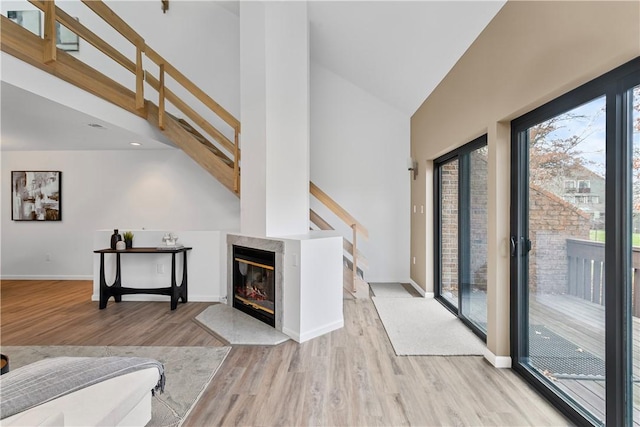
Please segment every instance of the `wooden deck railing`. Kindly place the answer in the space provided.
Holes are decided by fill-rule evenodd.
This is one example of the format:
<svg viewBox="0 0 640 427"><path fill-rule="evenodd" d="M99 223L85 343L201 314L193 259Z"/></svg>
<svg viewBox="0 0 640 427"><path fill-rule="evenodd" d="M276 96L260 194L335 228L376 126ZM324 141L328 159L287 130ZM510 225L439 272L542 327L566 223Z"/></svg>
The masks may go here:
<svg viewBox="0 0 640 427"><path fill-rule="evenodd" d="M604 263L605 251L605 244L600 242L576 239L567 239L568 285L568 294L597 304L604 305L605 299ZM632 306L633 316L640 317L640 247L632 247Z"/></svg>
<svg viewBox="0 0 640 427"><path fill-rule="evenodd" d="M165 100L171 103L222 146L230 155L233 161L234 191L239 195L240 187L240 174L239 163L240 159L239 136L241 128L240 123L234 116L222 107L157 52L145 43L145 39L101 1L91 0L81 0L84 4L132 44L137 48L135 62L128 58L79 22L55 5L54 0L28 0L34 5L44 12L45 32L45 49L44 54L45 62L52 62L56 61L55 26L56 20L127 70L135 74L136 80L134 92L136 109L140 110L143 116L145 107L144 86L145 81L158 92L158 105L159 109L158 126L163 130L166 119ZM234 140L232 141L173 92L165 87L165 74L167 74L184 89L192 95L225 123L231 127L234 133ZM151 72L143 68L143 54L158 66L158 78L154 78Z"/></svg>

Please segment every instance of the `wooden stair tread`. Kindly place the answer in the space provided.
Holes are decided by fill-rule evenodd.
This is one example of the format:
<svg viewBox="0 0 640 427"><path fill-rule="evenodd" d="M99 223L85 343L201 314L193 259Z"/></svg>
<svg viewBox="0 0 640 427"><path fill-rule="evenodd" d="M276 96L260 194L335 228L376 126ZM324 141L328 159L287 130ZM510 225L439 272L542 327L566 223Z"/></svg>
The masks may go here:
<svg viewBox="0 0 640 427"><path fill-rule="evenodd" d="M215 155L219 157L222 161L230 167L233 168L233 161L230 159L220 150L195 129L190 123L183 119L175 116L171 114L167 113L167 115L177 122L184 130L188 132L194 137L202 144L211 152Z"/></svg>

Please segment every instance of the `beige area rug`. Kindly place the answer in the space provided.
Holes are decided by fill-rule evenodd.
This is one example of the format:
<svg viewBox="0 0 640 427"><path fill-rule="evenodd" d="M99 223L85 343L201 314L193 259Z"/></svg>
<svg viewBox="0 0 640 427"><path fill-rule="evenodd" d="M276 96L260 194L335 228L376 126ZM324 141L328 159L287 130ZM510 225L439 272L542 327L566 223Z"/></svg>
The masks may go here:
<svg viewBox="0 0 640 427"><path fill-rule="evenodd" d="M45 358L66 356L85 357L128 356L152 358L161 362L165 366L166 384L164 394L156 393L152 400L152 419L146 426L170 427L180 426L183 422L212 379L230 351L231 347L197 347L123 346L2 346L2 353L8 355L10 359L10 368L15 369Z"/></svg>
<svg viewBox="0 0 640 427"><path fill-rule="evenodd" d="M483 355L486 345L455 316L434 299L430 298L391 298L371 297L393 347L396 355Z"/></svg>

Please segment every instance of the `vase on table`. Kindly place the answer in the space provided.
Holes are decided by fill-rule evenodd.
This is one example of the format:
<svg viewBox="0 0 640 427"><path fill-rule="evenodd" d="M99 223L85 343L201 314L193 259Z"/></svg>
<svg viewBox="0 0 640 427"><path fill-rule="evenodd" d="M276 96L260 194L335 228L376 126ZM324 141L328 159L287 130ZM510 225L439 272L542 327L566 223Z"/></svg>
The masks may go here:
<svg viewBox="0 0 640 427"><path fill-rule="evenodd" d="M116 245L118 241L122 241L122 236L118 233L118 229L114 229L114 233L111 236L110 245L111 249L116 249Z"/></svg>

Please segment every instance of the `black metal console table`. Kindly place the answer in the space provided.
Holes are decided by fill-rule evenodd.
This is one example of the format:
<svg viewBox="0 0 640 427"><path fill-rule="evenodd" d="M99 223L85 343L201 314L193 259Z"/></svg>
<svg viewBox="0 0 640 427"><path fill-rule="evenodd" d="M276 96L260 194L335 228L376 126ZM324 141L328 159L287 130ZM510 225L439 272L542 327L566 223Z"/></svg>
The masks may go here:
<svg viewBox="0 0 640 427"><path fill-rule="evenodd" d="M143 293L148 294L169 295L171 298L171 310L176 310L179 299L183 303L187 303L187 252L193 248L189 247L169 248L159 249L154 247L141 247L122 250L107 249L95 250L94 253L100 254L100 294L99 309L105 309L108 299L113 295L115 302L120 302L122 295L129 294L138 294ZM121 267L121 255L126 254L157 254L162 253L171 254L172 258L171 273L171 286L162 288L134 288L122 286ZM114 283L111 286L107 285L105 277L104 258L105 254L116 254L116 275ZM176 258L177 253L183 253L183 271L181 284L178 287L175 276Z"/></svg>

